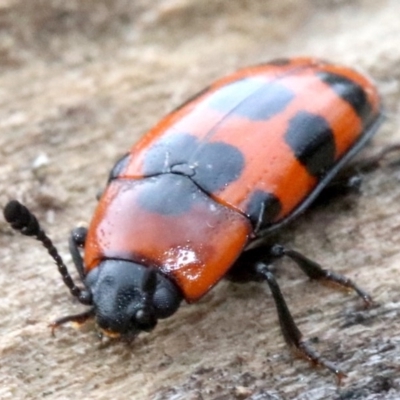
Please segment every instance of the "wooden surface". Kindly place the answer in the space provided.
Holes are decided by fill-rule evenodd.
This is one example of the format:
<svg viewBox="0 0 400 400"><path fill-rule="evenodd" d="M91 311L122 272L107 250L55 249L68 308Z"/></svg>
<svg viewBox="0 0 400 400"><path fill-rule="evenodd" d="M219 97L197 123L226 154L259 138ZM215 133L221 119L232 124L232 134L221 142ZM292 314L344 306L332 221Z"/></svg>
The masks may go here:
<svg viewBox="0 0 400 400"><path fill-rule="evenodd" d="M88 224L95 205L95 194L104 184L111 165L132 143L163 115L217 77L241 67L284 56L313 55L360 68L375 79L385 100L387 119L366 155L400 139L400 29L398 0L335 1L331 0L207 0L68 0L0 0L0 205L13 197L25 202L36 212L70 266L71 261L66 244L69 230L81 222ZM325 357L338 363L349 375L340 389L328 371L311 369L307 363L292 358L281 337L272 300L267 288L259 284L240 286L223 282L196 305L184 305L174 317L160 324L153 333L141 336L133 343L99 343L92 325L80 330L65 326L52 338L47 324L55 318L84 309L67 292L51 260L37 243L15 234L0 220L0 358L0 399L182 399L400 399L400 168L384 168L365 177L361 196L344 197L330 204L315 208L287 229L282 241L335 270L347 274L372 294L378 305L370 310L362 311L360 299L311 283L287 261L279 263L277 275L299 327Z"/></svg>

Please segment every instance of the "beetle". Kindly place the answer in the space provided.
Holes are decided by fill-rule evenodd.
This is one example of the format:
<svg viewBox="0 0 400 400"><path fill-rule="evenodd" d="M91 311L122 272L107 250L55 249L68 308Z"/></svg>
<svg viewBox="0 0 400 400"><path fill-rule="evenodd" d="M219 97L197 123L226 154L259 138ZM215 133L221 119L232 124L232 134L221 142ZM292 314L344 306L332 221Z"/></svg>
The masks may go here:
<svg viewBox="0 0 400 400"><path fill-rule="evenodd" d="M110 337L133 337L142 331L152 331L158 320L172 316L183 300L189 303L196 302L224 277L239 281L266 281L272 293L284 338L288 344L313 364L324 366L341 378L345 375L336 365L323 358L304 340L294 321L270 267L274 261L285 256L294 261L309 278L333 283L356 292L368 307L372 301L371 297L348 278L325 269L299 252L268 239L307 209L322 192L333 183L338 174L349 161L373 136L381 121L381 101L375 86L368 78L352 69L313 58L290 58L242 69L215 82L168 115L145 135L114 166L88 229L78 227L72 231L69 241L70 252L84 288L75 284L58 252L31 211L14 199L4 207L4 216L14 229L39 240L54 259L63 279L73 296L89 308L80 314L67 316L54 321L53 329L67 322L83 323L93 317L100 331Z"/></svg>

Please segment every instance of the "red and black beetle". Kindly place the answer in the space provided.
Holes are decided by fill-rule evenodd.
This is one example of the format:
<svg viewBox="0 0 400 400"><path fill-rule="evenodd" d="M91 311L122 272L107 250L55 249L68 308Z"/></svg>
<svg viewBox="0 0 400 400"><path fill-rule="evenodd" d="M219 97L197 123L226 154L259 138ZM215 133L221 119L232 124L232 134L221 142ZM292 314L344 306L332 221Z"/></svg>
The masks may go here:
<svg viewBox="0 0 400 400"><path fill-rule="evenodd" d="M241 70L219 80L164 118L139 141L113 168L88 230L81 228L73 230L69 242L71 254L83 284L83 290L74 284L60 256L32 213L17 201L10 201L4 209L4 216L14 229L40 240L55 260L65 283L75 297L90 308L85 312L56 320L54 327L70 321L81 322L94 317L100 330L109 336L132 336L155 327L158 320L173 315L183 299L190 303L198 300L226 275L232 279L267 281L276 304L283 334L287 342L313 363L323 365L341 377L343 373L334 365L322 359L302 339L269 266L277 258L288 256L312 279L327 280L354 290L369 304L372 299L347 278L329 271L297 252L278 244L266 245L264 239L291 221L307 208L345 165L375 133L381 118L380 100L375 87L367 78L352 69L310 58L296 58L276 61ZM81 246L85 250L83 259L80 250Z"/></svg>

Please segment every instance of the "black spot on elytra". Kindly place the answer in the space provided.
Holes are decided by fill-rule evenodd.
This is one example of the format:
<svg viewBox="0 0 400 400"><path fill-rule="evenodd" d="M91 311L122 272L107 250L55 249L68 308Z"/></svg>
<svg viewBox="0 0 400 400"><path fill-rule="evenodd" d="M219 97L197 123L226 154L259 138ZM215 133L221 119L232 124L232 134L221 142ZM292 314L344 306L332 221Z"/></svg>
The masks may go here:
<svg viewBox="0 0 400 400"><path fill-rule="evenodd" d="M368 123L371 116L372 109L366 93L360 85L353 81L347 78L337 74L326 72L319 72L317 75L322 81L330 86L334 90L337 95L350 104L359 117L364 123Z"/></svg>
<svg viewBox="0 0 400 400"><path fill-rule="evenodd" d="M247 118L254 121L261 121L266 120L283 111L294 98L294 93L288 88L274 81L268 81L261 79L247 78L231 83L220 89L213 94L207 99L205 104L212 109L217 110L226 115L234 115Z"/></svg>
<svg viewBox="0 0 400 400"><path fill-rule="evenodd" d="M312 176L322 177L335 163L335 142L333 133L328 122L321 116L302 111L298 113L290 120L288 129L285 135L285 140L292 150L296 157Z"/></svg>
<svg viewBox="0 0 400 400"><path fill-rule="evenodd" d="M185 213L191 208L192 204L196 202L201 194L200 190L188 178L181 175L168 174L158 176L149 178L145 184L139 189L138 202L142 208L151 212L166 215L177 215ZM168 232L160 232L160 235L168 234Z"/></svg>
<svg viewBox="0 0 400 400"><path fill-rule="evenodd" d="M148 176L169 172L171 171L172 166L182 164L188 164L188 160L197 147L198 143L197 138L191 135L183 133L163 136L148 149L145 156L143 167L143 175Z"/></svg>
<svg viewBox="0 0 400 400"><path fill-rule="evenodd" d="M129 161L129 153L127 153L118 160L113 167L109 174L108 181L109 182L114 179L118 178L126 167Z"/></svg>
<svg viewBox="0 0 400 400"><path fill-rule="evenodd" d="M263 190L256 190L251 196L246 208L245 212L251 221L254 228L258 230L262 229L270 225L274 220L276 216L280 213L282 206L280 201L274 194L262 191Z"/></svg>
<svg viewBox="0 0 400 400"><path fill-rule="evenodd" d="M188 134L174 134L163 137L148 150L144 162L144 175L153 175L170 172L187 176L191 178L198 186L208 193L212 193L221 189L238 178L242 172L245 162L243 155L237 148L229 144L221 142L202 142L195 137Z"/></svg>
<svg viewBox="0 0 400 400"><path fill-rule="evenodd" d="M221 142L215 142L213 143L207 143L200 148L193 160L197 166L195 168L196 173L192 178L195 182L207 192L212 193L221 189L237 179L241 174L245 164L244 158L241 152L234 146Z"/></svg>

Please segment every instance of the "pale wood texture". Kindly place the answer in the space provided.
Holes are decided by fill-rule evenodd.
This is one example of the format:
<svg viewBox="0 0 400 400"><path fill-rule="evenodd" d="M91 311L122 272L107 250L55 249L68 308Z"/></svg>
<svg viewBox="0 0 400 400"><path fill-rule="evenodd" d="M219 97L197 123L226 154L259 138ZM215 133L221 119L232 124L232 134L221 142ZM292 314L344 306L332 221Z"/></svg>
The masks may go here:
<svg viewBox="0 0 400 400"><path fill-rule="evenodd" d="M231 0L227 1L203 0L83 0L0 0L0 205L13 197L28 203L37 214L69 264L66 240L70 229L80 222L89 223L97 195L113 163L132 143L162 116L212 80L239 67L285 56L312 55L361 68L375 79L385 100L387 120L366 154L400 139L399 105L400 95L399 0L322 1L318 0ZM400 167L381 169L365 177L362 194L315 208L287 230L283 241L338 272L348 274L373 295L379 306L363 312L360 300L309 282L288 261L280 262L278 277L298 325L308 338L319 338L315 345L329 360L335 360L349 375L339 390L331 373L311 369L307 363L292 359L280 334L275 310L267 287L257 284L239 286L223 282L197 305L185 306L171 319L160 324L152 334L140 336L133 344L116 343L100 347L92 326L79 330L66 326L52 339L47 324L55 318L84 309L72 300L46 252L31 239L12 234L4 221L0 220L0 361L0 399L179 399L400 399Z"/></svg>

